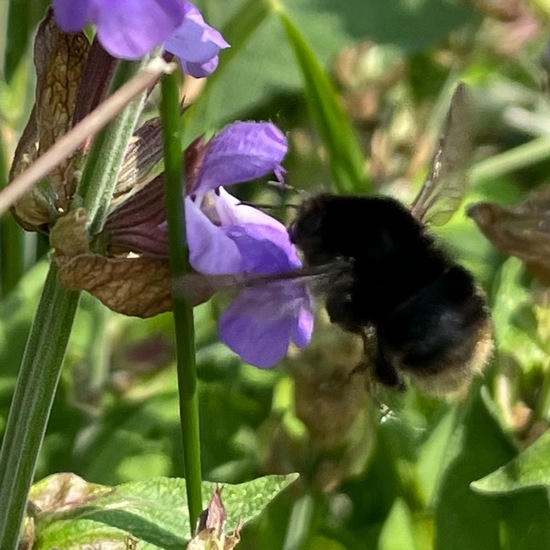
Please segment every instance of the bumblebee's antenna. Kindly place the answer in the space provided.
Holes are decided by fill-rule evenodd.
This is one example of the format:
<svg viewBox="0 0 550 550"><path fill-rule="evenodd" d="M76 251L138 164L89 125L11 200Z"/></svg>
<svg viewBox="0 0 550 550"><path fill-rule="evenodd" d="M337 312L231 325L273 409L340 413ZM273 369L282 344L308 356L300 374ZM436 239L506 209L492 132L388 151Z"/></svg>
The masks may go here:
<svg viewBox="0 0 550 550"><path fill-rule="evenodd" d="M290 203L276 204L277 205L271 204L267 204L257 203L250 201L240 201L237 205L242 205L249 206L263 210L274 210L279 209L282 207L297 209L299 208L299 205Z"/></svg>

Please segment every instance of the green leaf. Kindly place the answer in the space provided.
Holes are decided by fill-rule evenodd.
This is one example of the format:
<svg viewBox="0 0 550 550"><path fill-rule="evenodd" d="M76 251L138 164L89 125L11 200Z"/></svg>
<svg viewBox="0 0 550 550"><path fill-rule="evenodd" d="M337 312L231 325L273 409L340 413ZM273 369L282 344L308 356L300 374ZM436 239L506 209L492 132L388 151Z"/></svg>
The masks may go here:
<svg viewBox="0 0 550 550"><path fill-rule="evenodd" d="M387 519L384 524L380 535L378 548L381 550L415 550L416 548L414 533L414 525L410 510L406 503L401 499L397 499L394 504Z"/></svg>
<svg viewBox="0 0 550 550"><path fill-rule="evenodd" d="M501 494L536 487L550 488L550 431L546 431L539 439L512 461L490 474L472 483L471 487L480 493L493 494Z"/></svg>
<svg viewBox="0 0 550 550"><path fill-rule="evenodd" d="M103 545L118 549L125 549L130 541L138 542L140 550L164 549L179 550L187 543L182 534L191 532L186 501L185 479L157 478L146 481L125 484L112 488L88 483L74 474L56 474L45 479L33 486L30 497L38 511L35 515L35 550L56 548L60 550L76 550L85 545ZM244 524L257 516L276 495L296 479L297 474L286 476L268 476L238 485L224 485L222 497L227 514L228 531L234 530L241 520ZM217 487L215 483L203 482L202 487L204 496L211 496Z"/></svg>
<svg viewBox="0 0 550 550"><path fill-rule="evenodd" d="M336 187L340 193L361 191L367 193L372 190L372 182L366 177L363 154L350 120L339 100L338 95L328 76L321 66L314 53L297 26L286 13L280 13L281 19L285 27L288 39L293 49L304 79L306 99L312 116L316 123L328 153L330 164Z"/></svg>
<svg viewBox="0 0 550 550"><path fill-rule="evenodd" d="M457 418L454 433L455 456L446 470L436 498L435 514L436 526L436 550L463 550L467 548L482 548L486 550L501 550L499 524L503 517L503 510L500 503L492 499L485 498L469 489L470 483L512 459L516 453L514 448L502 431L496 419L487 406L487 401L478 393L473 395L464 416Z"/></svg>
<svg viewBox="0 0 550 550"><path fill-rule="evenodd" d="M413 53L426 48L443 39L452 31L472 21L474 16L473 10L455 2L436 0L372 0L361 2L354 0L340 0L336 3L332 0L282 0L292 14L296 14L296 21L302 29L307 29L309 38L327 42L337 41L340 48L347 42L367 38L377 43L385 44L394 43L408 53Z"/></svg>
<svg viewBox="0 0 550 550"><path fill-rule="evenodd" d="M452 444L456 442L453 436L456 426L458 410L457 406L449 408L439 420L420 449L417 467L420 484L423 492L423 497L427 504L432 505L439 488L440 484L452 455Z"/></svg>

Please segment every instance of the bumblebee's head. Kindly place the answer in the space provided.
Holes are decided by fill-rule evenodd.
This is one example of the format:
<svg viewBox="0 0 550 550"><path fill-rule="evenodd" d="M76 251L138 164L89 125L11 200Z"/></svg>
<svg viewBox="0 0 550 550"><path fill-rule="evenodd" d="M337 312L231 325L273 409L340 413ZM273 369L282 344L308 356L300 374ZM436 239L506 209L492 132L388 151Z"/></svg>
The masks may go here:
<svg viewBox="0 0 550 550"><path fill-rule="evenodd" d="M288 232L291 242L297 246L303 253L308 264L313 265L320 265L333 259L333 255L327 252L324 240L325 219L327 196L320 195L303 202L299 208L296 217L289 227Z"/></svg>

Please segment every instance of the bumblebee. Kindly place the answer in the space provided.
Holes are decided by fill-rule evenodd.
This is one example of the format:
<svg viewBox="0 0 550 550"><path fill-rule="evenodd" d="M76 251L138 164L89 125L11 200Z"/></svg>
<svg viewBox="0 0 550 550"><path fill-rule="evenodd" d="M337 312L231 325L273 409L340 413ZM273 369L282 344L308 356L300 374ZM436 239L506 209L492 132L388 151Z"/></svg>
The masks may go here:
<svg viewBox="0 0 550 550"><path fill-rule="evenodd" d="M303 201L289 230L290 240L302 251L306 266L313 268L333 264L348 265L347 274L337 270L327 270L325 289L325 305L331 321L347 331L361 335L367 348L374 347L373 372L376 380L389 387L404 388L403 373L431 393L446 393L458 391L482 370L492 352L492 324L484 293L471 274L446 253L428 228L426 223L443 224L459 205L466 189L466 170L471 150L467 88L461 83L454 93L442 136L428 177L410 209L390 197L323 194Z"/></svg>

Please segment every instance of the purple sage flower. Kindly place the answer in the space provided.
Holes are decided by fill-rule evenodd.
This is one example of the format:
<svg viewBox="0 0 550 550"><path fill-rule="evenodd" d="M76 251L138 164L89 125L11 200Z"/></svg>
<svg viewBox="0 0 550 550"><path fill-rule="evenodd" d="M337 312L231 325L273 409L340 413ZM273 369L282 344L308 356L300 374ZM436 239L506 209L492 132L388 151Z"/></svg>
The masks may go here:
<svg viewBox="0 0 550 550"><path fill-rule="evenodd" d="M109 53L117 58L134 59L141 57L156 47L164 43L167 50L179 57L184 71L196 77L203 77L212 73L218 65L218 54L221 49L230 47L217 30L207 25L195 5L185 0L54 0L53 4L56 21L65 32L78 32L88 25L96 25L98 40Z"/></svg>
<svg viewBox="0 0 550 550"><path fill-rule="evenodd" d="M285 226L258 209L242 204L221 186L249 180L274 172L280 178L284 172L281 163L288 149L284 135L272 123L239 122L229 126L206 144L198 144L200 161L188 173L188 187L186 201L187 234L190 251L190 263L196 271L206 274L274 274L288 272L302 266L295 249L290 242ZM264 368L272 367L284 357L291 341L302 348L310 341L313 325L312 302L307 287L299 280L285 280L243 289L221 316L219 327L221 340L249 363Z"/></svg>
<svg viewBox="0 0 550 550"><path fill-rule="evenodd" d="M190 2L184 2L184 21L172 35L166 40L165 45L166 50L176 55L180 60L184 72L194 77L199 78L210 75L217 67L219 60L219 51L230 46L225 40L219 31L205 23L201 13L195 5Z"/></svg>

